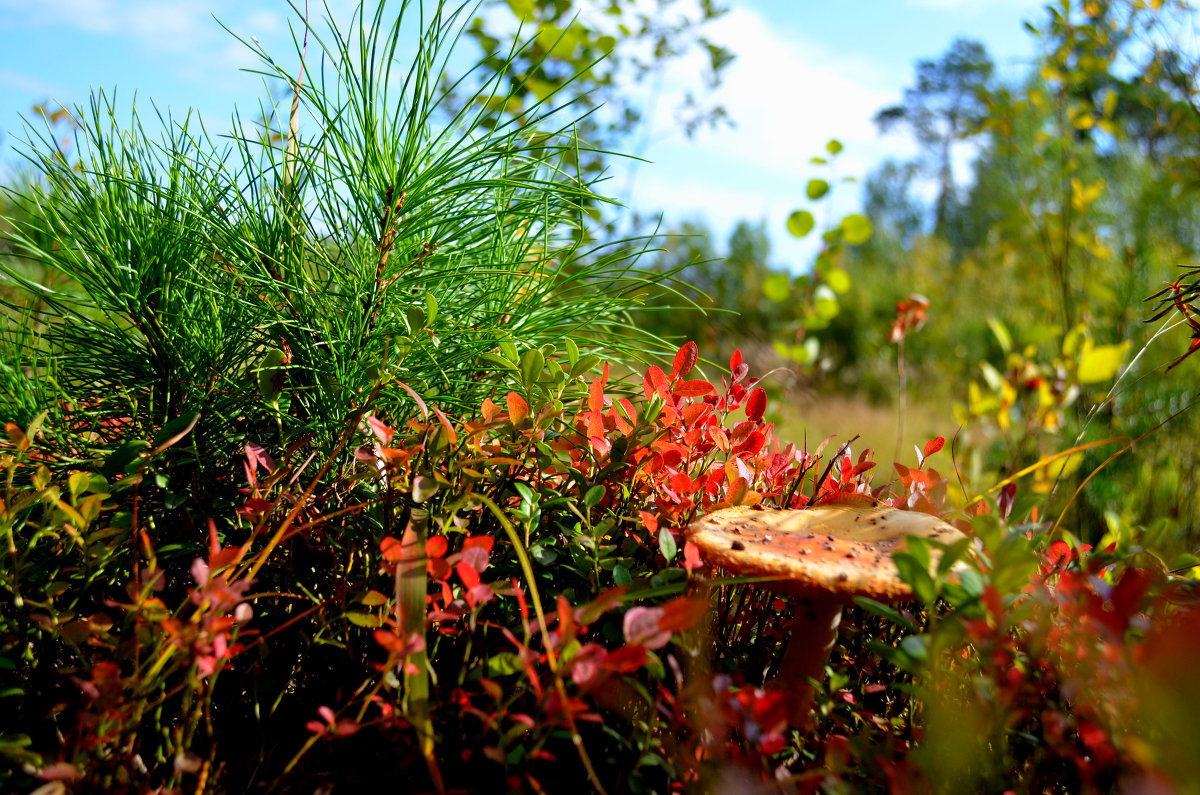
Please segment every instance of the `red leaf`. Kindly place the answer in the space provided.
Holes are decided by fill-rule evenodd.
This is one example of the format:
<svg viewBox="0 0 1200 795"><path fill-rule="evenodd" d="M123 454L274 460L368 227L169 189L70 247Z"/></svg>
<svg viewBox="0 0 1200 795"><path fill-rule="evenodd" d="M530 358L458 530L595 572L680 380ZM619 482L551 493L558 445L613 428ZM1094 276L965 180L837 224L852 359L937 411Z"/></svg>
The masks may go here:
<svg viewBox="0 0 1200 795"><path fill-rule="evenodd" d="M455 569L464 586L470 589L480 584L480 576L476 569L468 563L464 561L460 561Z"/></svg>
<svg viewBox="0 0 1200 795"><path fill-rule="evenodd" d="M672 375L677 378L685 378L694 368L698 359L698 347L695 342L689 341L680 347L674 359L673 366Z"/></svg>
<svg viewBox="0 0 1200 795"><path fill-rule="evenodd" d="M574 613L576 622L585 626L592 623L605 612L619 606L627 590L626 586L620 586L603 591L598 597L591 602L576 609Z"/></svg>
<svg viewBox="0 0 1200 795"><path fill-rule="evenodd" d="M684 547L684 567L689 573L694 569L702 565L702 563L698 547L691 541L686 541Z"/></svg>
<svg viewBox="0 0 1200 795"><path fill-rule="evenodd" d="M748 420L736 423L729 433L729 438L732 445L739 445L745 441L756 428L756 423Z"/></svg>
<svg viewBox="0 0 1200 795"><path fill-rule="evenodd" d="M762 449L765 443L765 437L760 431L753 431L748 436L745 441L734 450L735 454L739 455L746 454L752 456L757 455Z"/></svg>
<svg viewBox="0 0 1200 795"><path fill-rule="evenodd" d="M643 380L644 390L644 394L647 400L655 393L664 393L666 386L666 377L663 371L657 365L651 365L647 370Z"/></svg>
<svg viewBox="0 0 1200 795"><path fill-rule="evenodd" d="M482 548L485 552L489 552L494 548L495 537L488 535L479 535L470 537L464 540L463 547L464 551L471 548Z"/></svg>
<svg viewBox="0 0 1200 795"><path fill-rule="evenodd" d="M760 421L763 417L765 410L767 399L765 390L760 387L755 389L750 395L745 406L746 415L749 420L756 421Z"/></svg>
<svg viewBox="0 0 1200 795"><path fill-rule="evenodd" d="M711 393L715 390L711 383L703 380L691 380L678 382L672 389L673 394L680 397L693 397L706 395Z"/></svg>
<svg viewBox="0 0 1200 795"><path fill-rule="evenodd" d="M499 410L497 405L489 398L485 398L482 405L482 416L485 422L489 424L493 422Z"/></svg>
<svg viewBox="0 0 1200 795"><path fill-rule="evenodd" d="M685 408L682 413L682 418L685 425L690 427L694 425L712 410L712 406L707 403L693 403Z"/></svg>
<svg viewBox="0 0 1200 795"><path fill-rule="evenodd" d="M624 411L625 418L631 423L636 424L638 420L638 416L636 410L631 401L626 398L622 398L618 401L620 406Z"/></svg>
<svg viewBox="0 0 1200 795"><path fill-rule="evenodd" d="M709 600L680 596L660 606L662 613L657 625L660 630L674 633L688 629L700 622L708 612L709 606Z"/></svg>
<svg viewBox="0 0 1200 795"><path fill-rule="evenodd" d="M370 415L365 418L371 430L378 439L385 445L389 443L395 431L373 415Z"/></svg>
<svg viewBox="0 0 1200 795"><path fill-rule="evenodd" d="M381 540L380 548L385 561L389 563L397 563L401 561L403 556L401 540L388 536Z"/></svg>
<svg viewBox="0 0 1200 795"><path fill-rule="evenodd" d="M693 489L693 481L687 473L681 472L672 476L669 482L671 488L682 495L689 494Z"/></svg>
<svg viewBox="0 0 1200 795"><path fill-rule="evenodd" d="M395 383L406 391L414 400L417 404L421 412L424 419L428 419L428 410L426 405L422 398L410 387L406 384L397 380Z"/></svg>
<svg viewBox="0 0 1200 795"><path fill-rule="evenodd" d="M511 421L515 425L522 424L529 414L528 403L516 392L510 391L505 398Z"/></svg>
<svg viewBox="0 0 1200 795"><path fill-rule="evenodd" d="M645 647L641 645L624 646L606 655L602 663L603 667L613 673L620 674L630 673L639 669L644 665L647 657Z"/></svg>
<svg viewBox="0 0 1200 795"><path fill-rule="evenodd" d="M927 457L941 450L944 446L945 442L944 437L939 436L931 440L925 445L923 456Z"/></svg>
<svg viewBox="0 0 1200 795"><path fill-rule="evenodd" d="M432 558L438 558L443 557L448 549L448 542L445 536L437 535L428 538L425 544L425 549L426 555Z"/></svg>
<svg viewBox="0 0 1200 795"><path fill-rule="evenodd" d="M594 412L602 412L604 405L604 386L599 377L596 377L593 381L589 389L588 405L590 410Z"/></svg>
<svg viewBox="0 0 1200 795"><path fill-rule="evenodd" d="M448 443L452 448L457 446L457 435L444 413L435 406L432 408L446 434Z"/></svg>
<svg viewBox="0 0 1200 795"><path fill-rule="evenodd" d="M743 363L743 358L739 348L735 350L730 359L730 368L731 372Z"/></svg>
<svg viewBox="0 0 1200 795"><path fill-rule="evenodd" d="M273 473L276 467L275 463L262 446L252 442L246 444L244 450L252 471L256 471L260 466L268 473Z"/></svg>
<svg viewBox="0 0 1200 795"><path fill-rule="evenodd" d="M558 622L557 631L560 643L568 639L574 638L578 630L574 618L574 612L569 602L564 595L558 594L556 607Z"/></svg>

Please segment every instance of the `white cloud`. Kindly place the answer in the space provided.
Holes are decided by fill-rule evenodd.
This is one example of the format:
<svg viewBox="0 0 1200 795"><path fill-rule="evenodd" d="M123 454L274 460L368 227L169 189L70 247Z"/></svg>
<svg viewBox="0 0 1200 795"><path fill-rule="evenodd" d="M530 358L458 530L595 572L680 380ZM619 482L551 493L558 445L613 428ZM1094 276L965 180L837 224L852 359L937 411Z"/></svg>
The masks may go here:
<svg viewBox="0 0 1200 795"><path fill-rule="evenodd" d="M670 222L700 215L723 237L738 219L766 220L780 262L798 270L806 266L815 250L817 234L802 242L785 233L786 216L804 206L832 222L860 206L857 186L835 184L843 177L863 178L885 156L912 157L917 149L909 139L897 136L880 137L872 120L876 110L896 101L908 72L885 73L865 59L836 52L784 26L773 24L744 6L736 8L706 31L711 38L738 53L714 99L727 107L736 127L701 131L690 141L661 110L644 154L652 163L639 166L632 194L625 199L643 211L663 210ZM705 67L705 56L699 53L672 67L664 79L664 96L681 96L687 89L698 90ZM813 176L835 180L834 198L815 207L805 198L804 187ZM835 137L846 147L831 170L811 163L811 157L825 155L825 143Z"/></svg>
<svg viewBox="0 0 1200 795"><path fill-rule="evenodd" d="M808 173L808 159L822 152L827 139L837 137L848 147L843 159L858 157L855 145L871 143L877 136L871 118L876 109L895 99L887 87L892 80L862 59L841 55L793 30L771 24L760 15L740 7L715 23L710 35L739 55L729 69L716 99L726 105L738 128L715 136L700 134L699 141L703 147L723 149L734 144L747 160L772 169L783 169L793 174Z"/></svg>

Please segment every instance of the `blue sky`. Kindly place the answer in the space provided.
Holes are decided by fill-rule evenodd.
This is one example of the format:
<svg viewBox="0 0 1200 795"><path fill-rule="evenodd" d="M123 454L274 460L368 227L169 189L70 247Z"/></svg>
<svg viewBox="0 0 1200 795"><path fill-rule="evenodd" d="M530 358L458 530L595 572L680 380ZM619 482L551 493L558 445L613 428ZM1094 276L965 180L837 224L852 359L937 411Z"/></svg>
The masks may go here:
<svg viewBox="0 0 1200 795"><path fill-rule="evenodd" d="M1041 1L1018 0L730 0L731 13L711 25L708 35L739 54L716 98L728 107L737 126L701 132L690 141L674 127L670 95L699 86L700 60L679 62L663 78L664 96L646 134L630 145L653 163L639 166L633 176L617 173L611 191L642 211L664 213L668 222L701 217L723 236L739 218L766 219L775 244L775 262L800 270L811 256L811 246L789 239L782 224L790 211L804 205L804 184L817 173L809 162L829 138L838 138L847 147L837 163L837 176L862 177L886 157L911 157L917 148L902 132L879 136L870 120L879 108L898 101L912 77L915 60L941 55L957 35L984 41L1004 74L1023 75L1036 50L1036 41L1022 28L1022 20L1041 21ZM290 10L284 0L0 0L0 129L4 134L0 168L18 163L10 145L20 133L20 118L35 103L51 99L69 106L86 101L90 88L115 88L128 99L136 89L139 108L149 113L149 99L177 114L190 106L199 109L207 121L223 129L234 104L252 116L265 93L261 78L238 70L256 65L253 55L216 23L214 16L243 36L257 36L269 51L286 55L292 49L287 27ZM853 211L859 196L851 185L841 191L836 211ZM347 19L352 0L330 1L340 19ZM958 153L963 169L971 152Z"/></svg>

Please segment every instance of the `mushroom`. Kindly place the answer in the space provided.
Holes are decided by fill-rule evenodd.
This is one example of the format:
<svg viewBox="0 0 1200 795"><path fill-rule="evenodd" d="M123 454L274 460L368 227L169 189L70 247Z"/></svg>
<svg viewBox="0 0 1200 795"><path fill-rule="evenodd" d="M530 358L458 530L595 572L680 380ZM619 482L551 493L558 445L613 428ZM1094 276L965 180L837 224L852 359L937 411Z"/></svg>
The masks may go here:
<svg viewBox="0 0 1200 795"><path fill-rule="evenodd" d="M933 515L893 508L866 496L854 495L804 510L758 510L742 507L719 510L691 524L685 534L696 545L706 561L737 575L772 578L761 585L803 601L793 606L795 615L789 642L772 687L789 693L792 724L806 728L814 689L810 680L819 681L836 638L843 605L860 595L891 604L914 597L911 589L900 577L891 553L904 548L907 536L918 536L949 544L967 536Z"/></svg>

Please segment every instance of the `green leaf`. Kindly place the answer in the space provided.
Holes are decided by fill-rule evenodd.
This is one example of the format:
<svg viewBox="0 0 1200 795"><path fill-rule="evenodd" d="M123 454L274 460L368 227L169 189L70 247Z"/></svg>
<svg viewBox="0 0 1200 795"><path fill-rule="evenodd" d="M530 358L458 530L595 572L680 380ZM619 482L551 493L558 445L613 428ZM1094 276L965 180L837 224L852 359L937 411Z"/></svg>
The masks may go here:
<svg viewBox="0 0 1200 795"><path fill-rule="evenodd" d="M848 292L852 285L851 279L849 275L844 269L838 268L834 268L827 273L826 280L831 289L838 294L844 294Z"/></svg>
<svg viewBox="0 0 1200 795"><path fill-rule="evenodd" d="M787 221L787 230L795 237L800 238L804 238L811 232L815 225L815 220L813 214L806 210L798 210L790 214Z"/></svg>
<svg viewBox="0 0 1200 795"><path fill-rule="evenodd" d="M1077 375L1078 380L1082 385L1110 380L1118 374L1125 360L1126 354L1131 344L1128 340L1115 345L1085 346L1079 360Z"/></svg>
<svg viewBox="0 0 1200 795"><path fill-rule="evenodd" d="M346 619L356 626L368 628L377 628L382 626L383 620L381 617L368 613L354 612L349 612L345 614Z"/></svg>
<svg viewBox="0 0 1200 795"><path fill-rule="evenodd" d="M511 339L500 340L498 344L502 355L512 363L515 367L521 358L515 345Z"/></svg>
<svg viewBox="0 0 1200 795"><path fill-rule="evenodd" d="M167 423L154 438L153 445L156 453L166 449L175 444L191 432L200 417L200 412L190 412L179 416Z"/></svg>
<svg viewBox="0 0 1200 795"><path fill-rule="evenodd" d="M510 675L515 674L523 670L523 668L520 657L514 652L500 652L490 654L486 656L487 665L490 675L495 676Z"/></svg>
<svg viewBox="0 0 1200 795"><path fill-rule="evenodd" d="M909 619L893 607L865 597L855 597L854 603L861 608L880 617L887 619L913 633L919 632L919 628Z"/></svg>
<svg viewBox="0 0 1200 795"><path fill-rule="evenodd" d="M839 311L839 304L837 300L836 295L828 285L822 284L817 287L814 293L813 309L817 318L823 321L828 321L836 317Z"/></svg>
<svg viewBox="0 0 1200 795"><path fill-rule="evenodd" d="M371 607L386 604L388 600L387 596L380 592L375 590L369 590L361 597L360 602L365 606Z"/></svg>
<svg viewBox="0 0 1200 795"><path fill-rule="evenodd" d="M412 497L414 501L419 504L425 502L439 490L439 485L434 478L424 475L418 475L413 478L412 487Z"/></svg>
<svg viewBox="0 0 1200 795"><path fill-rule="evenodd" d="M811 200L817 200L823 197L828 193L830 186L826 180L816 178L811 180L807 183L806 190L806 195Z"/></svg>
<svg viewBox="0 0 1200 795"><path fill-rule="evenodd" d="M937 572L939 576L944 575L959 561L970 547L971 541L969 538L963 538L947 547L939 561L937 567Z"/></svg>
<svg viewBox="0 0 1200 795"><path fill-rule="evenodd" d="M588 508L596 506L602 500L606 493L606 487L602 484L597 484L588 489L584 497L583 502Z"/></svg>
<svg viewBox="0 0 1200 795"><path fill-rule="evenodd" d="M545 357L539 349L534 348L529 350L521 357L520 365L523 382L530 385L536 383L545 366Z"/></svg>
<svg viewBox="0 0 1200 795"><path fill-rule="evenodd" d="M421 306L412 305L406 311L406 320L410 334L414 334L426 328L427 324L427 318L425 310Z"/></svg>
<svg viewBox="0 0 1200 795"><path fill-rule="evenodd" d="M852 245L861 245L869 240L873 233L873 225L867 216L860 214L850 214L842 219L841 226L845 242Z"/></svg>
<svg viewBox="0 0 1200 795"><path fill-rule="evenodd" d="M482 358L504 369L517 370L517 365L501 356L490 352L483 352L481 355Z"/></svg>
<svg viewBox="0 0 1200 795"><path fill-rule="evenodd" d="M993 316L989 316L986 321L1002 350L1006 354L1011 352L1013 345L1013 340L1006 326L999 320Z"/></svg>
<svg viewBox="0 0 1200 795"><path fill-rule="evenodd" d="M427 292L425 296L427 319L427 324L431 326L434 324L438 314L439 306L437 301L432 293Z"/></svg>
<svg viewBox="0 0 1200 795"><path fill-rule="evenodd" d="M277 349L271 349L266 353L261 361L257 370L257 381L260 394L270 402L276 402L282 390L278 389L276 376L283 368L283 364L286 358L283 352Z"/></svg>
<svg viewBox="0 0 1200 795"><path fill-rule="evenodd" d="M673 535L668 528L664 527L659 530L659 548L664 557L668 562L673 561L677 553L677 545Z"/></svg>
<svg viewBox="0 0 1200 795"><path fill-rule="evenodd" d="M925 640L922 636L908 636L901 641L899 648L915 661L923 664L927 662L929 658L928 649Z"/></svg>
<svg viewBox="0 0 1200 795"><path fill-rule="evenodd" d="M530 547L530 555L540 566L548 566L554 563L559 554L545 544L538 544Z"/></svg>
<svg viewBox="0 0 1200 795"><path fill-rule="evenodd" d="M618 564L613 567L612 573L615 584L619 586L628 586L632 584L632 576L624 565Z"/></svg>
<svg viewBox="0 0 1200 795"><path fill-rule="evenodd" d="M898 552L893 555L893 560L901 577L913 590L916 597L927 605L932 604L936 596L936 589L927 567L922 565L919 561L910 554L905 552Z"/></svg>
<svg viewBox="0 0 1200 795"><path fill-rule="evenodd" d="M830 139L825 146L826 150L832 155L836 155L842 151L844 147L841 142L836 139Z"/></svg>
<svg viewBox="0 0 1200 795"><path fill-rule="evenodd" d="M581 357L570 369L569 378L573 379L590 371L600 363L601 358L598 354L590 353Z"/></svg>
<svg viewBox="0 0 1200 795"><path fill-rule="evenodd" d="M776 272L769 275L763 282L763 292L765 297L776 303L781 303L787 300L791 294L790 281L789 275L785 272Z"/></svg>
<svg viewBox="0 0 1200 795"><path fill-rule="evenodd" d="M102 469L104 476L110 478L114 475L124 473L129 464L135 460L139 455L150 448L150 443L143 440L130 440L123 444L109 456Z"/></svg>

